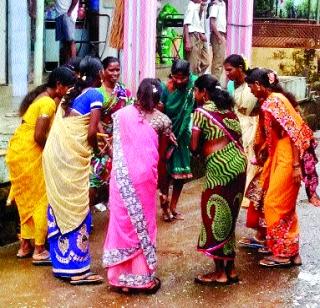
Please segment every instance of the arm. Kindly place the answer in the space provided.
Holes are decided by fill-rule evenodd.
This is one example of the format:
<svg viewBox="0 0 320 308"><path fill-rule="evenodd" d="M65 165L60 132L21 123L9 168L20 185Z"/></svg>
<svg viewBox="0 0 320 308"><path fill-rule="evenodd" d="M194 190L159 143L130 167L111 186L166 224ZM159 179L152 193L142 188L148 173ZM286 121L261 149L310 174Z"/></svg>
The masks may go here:
<svg viewBox="0 0 320 308"><path fill-rule="evenodd" d="M291 140L292 153L293 155L293 179L294 183L300 184L301 180L302 180L302 176L300 164L299 150Z"/></svg>
<svg viewBox="0 0 320 308"><path fill-rule="evenodd" d="M71 3L71 4L68 10L67 15L70 17L72 13L72 12L76 6L78 4L79 0L72 0Z"/></svg>
<svg viewBox="0 0 320 308"><path fill-rule="evenodd" d="M169 186L167 174L167 170L166 163L167 163L166 158L166 153L168 146L169 142L169 138L167 135L163 134L159 136L159 153L158 174L158 184L160 191L162 194L167 195L168 191L167 191Z"/></svg>
<svg viewBox="0 0 320 308"><path fill-rule="evenodd" d="M184 38L184 47L186 52L190 52L192 49L191 42L189 34L189 29L187 24L185 24L183 28Z"/></svg>
<svg viewBox="0 0 320 308"><path fill-rule="evenodd" d="M97 136L98 128L100 120L101 114L101 109L92 109L90 113L90 119L88 131L88 135L87 139L90 146L91 146L95 149L97 149L98 146L97 141Z"/></svg>
<svg viewBox="0 0 320 308"><path fill-rule="evenodd" d="M201 130L199 128L195 127L193 127L192 130L192 134L191 138L190 147L191 152L195 153L197 151L200 141L201 134Z"/></svg>
<svg viewBox="0 0 320 308"><path fill-rule="evenodd" d="M218 38L217 39L219 44L221 44L225 39L220 33L217 29L216 24L216 18L212 17L210 17L210 30L212 39L214 37Z"/></svg>
<svg viewBox="0 0 320 308"><path fill-rule="evenodd" d="M50 118L48 117L41 116L37 118L34 135L34 139L37 144L42 148L44 148L49 130L50 126Z"/></svg>

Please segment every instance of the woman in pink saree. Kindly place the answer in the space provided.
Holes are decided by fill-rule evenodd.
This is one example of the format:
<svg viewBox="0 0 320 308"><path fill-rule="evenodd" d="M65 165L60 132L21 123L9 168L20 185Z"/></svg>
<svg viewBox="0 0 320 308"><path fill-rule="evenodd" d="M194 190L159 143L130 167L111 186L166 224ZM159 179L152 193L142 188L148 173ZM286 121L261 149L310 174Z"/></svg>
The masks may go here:
<svg viewBox="0 0 320 308"><path fill-rule="evenodd" d="M156 196L159 168L159 177L164 177L166 173L165 162L165 152L171 131L171 120L155 108L160 101L161 89L159 81L155 79L144 79L139 87L137 95L137 102L120 110L113 115L114 126L113 137L113 163L110 182L110 198L109 202L110 216L107 234L104 247L103 264L107 268L109 284L114 287L115 291L126 293L140 292L153 294L160 288L161 282L155 275L157 262L155 248L157 227L156 222Z"/></svg>

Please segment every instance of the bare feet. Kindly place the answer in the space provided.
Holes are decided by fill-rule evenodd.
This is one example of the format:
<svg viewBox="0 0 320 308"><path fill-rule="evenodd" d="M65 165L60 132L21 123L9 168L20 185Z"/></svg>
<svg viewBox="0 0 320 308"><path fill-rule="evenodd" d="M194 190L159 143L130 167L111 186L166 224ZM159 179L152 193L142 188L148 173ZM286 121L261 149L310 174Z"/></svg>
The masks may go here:
<svg viewBox="0 0 320 308"><path fill-rule="evenodd" d="M227 284L228 282L228 278L226 273L224 272L214 272L210 273L202 275L198 275L195 280L196 282L205 284L218 283L223 284Z"/></svg>

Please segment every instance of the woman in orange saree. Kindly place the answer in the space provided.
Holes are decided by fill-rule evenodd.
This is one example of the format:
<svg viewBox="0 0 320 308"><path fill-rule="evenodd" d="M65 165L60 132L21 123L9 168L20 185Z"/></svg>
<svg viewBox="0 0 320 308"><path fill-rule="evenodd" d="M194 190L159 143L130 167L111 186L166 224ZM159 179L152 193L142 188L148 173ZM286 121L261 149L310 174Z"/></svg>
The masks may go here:
<svg viewBox="0 0 320 308"><path fill-rule="evenodd" d="M296 206L301 180L304 181L309 199L314 205L319 206L319 199L316 193L316 188L318 184L318 178L315 167L317 160L314 150L316 145L312 131L303 120L300 115L295 109L296 102L293 96L282 89L275 73L266 69L253 69L248 74L246 80L252 92L258 99L260 103L259 125L254 146L259 170L247 189L247 196L257 207L263 208L267 229L267 245L271 255L261 260L260 265L268 267L295 265L300 265L302 261L299 252L299 227Z"/></svg>

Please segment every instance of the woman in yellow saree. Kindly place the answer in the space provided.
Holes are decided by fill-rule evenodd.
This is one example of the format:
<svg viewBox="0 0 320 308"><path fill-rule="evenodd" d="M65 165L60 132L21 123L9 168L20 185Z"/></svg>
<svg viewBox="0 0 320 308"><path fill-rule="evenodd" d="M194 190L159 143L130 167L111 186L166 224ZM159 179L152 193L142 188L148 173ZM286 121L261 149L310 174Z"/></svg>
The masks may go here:
<svg viewBox="0 0 320 308"><path fill-rule="evenodd" d="M66 93L69 87L72 86L75 80L74 73L68 68L63 67L55 69L49 76L48 82L36 88L27 95L23 100L19 110L22 121L21 125L18 127L10 141L6 156L6 160L10 175L11 187L9 200L14 201L17 206L20 218L21 228L21 237L20 248L17 254L18 258L30 257L33 252L33 263L37 264L46 262L50 264L50 256L44 245L47 233L47 225L46 214L48 201L47 200L42 165L42 153L53 118L55 114L56 104ZM34 251L30 240L35 240L35 246Z"/></svg>
<svg viewBox="0 0 320 308"><path fill-rule="evenodd" d="M312 131L303 120L300 115L295 109L297 103L292 95L284 91L279 84L276 74L270 70L256 68L249 72L246 79L252 92L258 99L260 103L259 125L254 146L259 170L247 189L247 196L257 207L263 208L267 227L267 246L272 254L260 261L260 266L272 267L294 265L300 265L302 261L299 254L299 232L298 219L296 211L296 204L301 181L304 180L309 201L316 206L319 206L319 199L316 193L318 178L315 167L317 160L314 150L316 146Z"/></svg>

